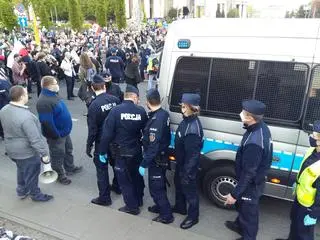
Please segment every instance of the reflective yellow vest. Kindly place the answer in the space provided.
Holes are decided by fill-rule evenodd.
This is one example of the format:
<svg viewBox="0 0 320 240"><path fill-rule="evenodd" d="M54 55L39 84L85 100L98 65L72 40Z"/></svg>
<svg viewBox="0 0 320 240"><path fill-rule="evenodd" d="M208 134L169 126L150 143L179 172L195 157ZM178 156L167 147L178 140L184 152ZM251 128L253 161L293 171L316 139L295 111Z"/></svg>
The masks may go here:
<svg viewBox="0 0 320 240"><path fill-rule="evenodd" d="M314 202L316 193L317 190L312 186L313 184L320 175L320 162L319 160L307 167L306 167L302 173L300 172L299 173L297 177L297 186L296 190L297 198L298 202L303 206L308 207L312 206ZM300 167L300 170L304 163L306 159L308 159L312 154L315 149L316 148L312 147L310 148L309 148L305 155Z"/></svg>

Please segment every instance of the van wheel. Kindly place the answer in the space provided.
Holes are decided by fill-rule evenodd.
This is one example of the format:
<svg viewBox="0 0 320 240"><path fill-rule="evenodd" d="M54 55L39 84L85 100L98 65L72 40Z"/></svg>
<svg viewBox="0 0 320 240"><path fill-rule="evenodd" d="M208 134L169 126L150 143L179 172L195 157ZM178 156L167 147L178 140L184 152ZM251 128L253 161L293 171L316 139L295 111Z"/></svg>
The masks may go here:
<svg viewBox="0 0 320 240"><path fill-rule="evenodd" d="M205 194L206 194L210 201L211 201L219 207L221 208L225 208L229 209L234 207L230 206L225 206L224 204L226 197L226 195L230 193L235 187L237 183L237 182L235 178L235 172L233 166L223 166L225 167L216 168L212 169L206 173L204 178L203 181L203 189Z"/></svg>

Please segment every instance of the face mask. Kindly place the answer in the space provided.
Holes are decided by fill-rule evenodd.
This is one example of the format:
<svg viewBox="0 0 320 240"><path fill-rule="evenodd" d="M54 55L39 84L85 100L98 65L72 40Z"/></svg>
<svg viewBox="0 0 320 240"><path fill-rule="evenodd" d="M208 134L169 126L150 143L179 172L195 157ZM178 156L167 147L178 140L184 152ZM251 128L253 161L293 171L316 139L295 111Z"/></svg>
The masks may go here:
<svg viewBox="0 0 320 240"><path fill-rule="evenodd" d="M59 92L60 88L59 89L59 85L54 85L54 87L52 89L53 92Z"/></svg>
<svg viewBox="0 0 320 240"><path fill-rule="evenodd" d="M243 112L242 111L239 115L241 119L242 122L245 122L246 120L246 118Z"/></svg>
<svg viewBox="0 0 320 240"><path fill-rule="evenodd" d="M315 139L311 136L309 136L309 143L311 147L317 147L318 145L317 144L317 140Z"/></svg>

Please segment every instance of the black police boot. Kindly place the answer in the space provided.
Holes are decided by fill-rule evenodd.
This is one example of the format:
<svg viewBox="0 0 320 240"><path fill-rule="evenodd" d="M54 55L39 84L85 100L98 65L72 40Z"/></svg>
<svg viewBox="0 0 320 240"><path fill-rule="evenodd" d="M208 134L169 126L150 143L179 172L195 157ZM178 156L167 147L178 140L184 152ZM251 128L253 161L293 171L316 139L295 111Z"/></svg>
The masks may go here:
<svg viewBox="0 0 320 240"><path fill-rule="evenodd" d="M173 213L177 213L183 215L187 215L187 210L185 209L178 209L175 205L173 208L172 206L172 211Z"/></svg>
<svg viewBox="0 0 320 240"><path fill-rule="evenodd" d="M91 203L102 206L110 206L112 203L111 199L106 200L104 201L102 200L98 197L93 199L92 198Z"/></svg>
<svg viewBox="0 0 320 240"><path fill-rule="evenodd" d="M180 225L180 228L184 229L188 229L190 228L199 222L198 219L191 219L187 217Z"/></svg>
<svg viewBox="0 0 320 240"><path fill-rule="evenodd" d="M148 207L148 211L154 213L158 213L156 214L160 213L159 207L155 205Z"/></svg>
<svg viewBox="0 0 320 240"><path fill-rule="evenodd" d="M119 187L114 185L112 185L110 189L110 190L119 195L122 193Z"/></svg>
<svg viewBox="0 0 320 240"><path fill-rule="evenodd" d="M173 222L174 221L174 217L173 217L170 219L165 219L160 216L158 216L152 219L152 221L153 221L165 224L169 224Z"/></svg>
<svg viewBox="0 0 320 240"><path fill-rule="evenodd" d="M119 211L133 215L137 215L140 214L140 210L139 208L135 209L130 209L126 206L122 207L118 209Z"/></svg>
<svg viewBox="0 0 320 240"><path fill-rule="evenodd" d="M226 221L225 224L226 227L230 230L239 234L240 235L242 235L242 232L240 226L234 221Z"/></svg>

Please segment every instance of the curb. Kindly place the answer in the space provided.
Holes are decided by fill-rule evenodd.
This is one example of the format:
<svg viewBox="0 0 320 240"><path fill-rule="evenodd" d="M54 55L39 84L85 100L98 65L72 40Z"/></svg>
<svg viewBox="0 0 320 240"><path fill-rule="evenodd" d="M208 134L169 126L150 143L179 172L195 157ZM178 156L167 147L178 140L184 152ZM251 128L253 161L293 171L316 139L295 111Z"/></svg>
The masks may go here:
<svg viewBox="0 0 320 240"><path fill-rule="evenodd" d="M2 210L0 210L0 217L1 217L8 220L32 229L36 231L38 231L44 234L49 235L56 238L63 240L79 240L79 239L65 233L61 232L58 231L49 227L41 225L41 224L30 221L13 215L7 213Z"/></svg>

